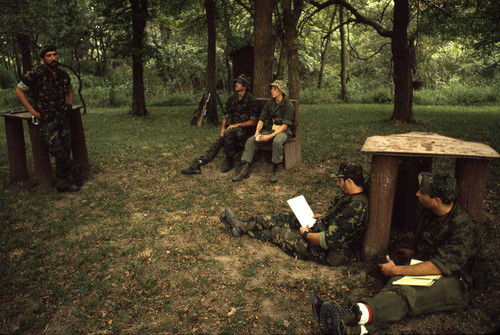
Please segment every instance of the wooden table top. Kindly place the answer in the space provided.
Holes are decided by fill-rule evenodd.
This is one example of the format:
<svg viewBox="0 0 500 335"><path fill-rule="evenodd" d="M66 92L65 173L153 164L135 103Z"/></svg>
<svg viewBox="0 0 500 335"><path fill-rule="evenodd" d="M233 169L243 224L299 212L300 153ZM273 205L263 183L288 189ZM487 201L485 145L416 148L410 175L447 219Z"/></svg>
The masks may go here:
<svg viewBox="0 0 500 335"><path fill-rule="evenodd" d="M475 142L469 142L449 137L446 137L435 133L415 132L401 134L395 134L384 136L372 136L367 138L361 150L363 152L384 155L409 156L416 156L420 157L424 156L437 157L435 156L462 158L483 158L487 159L496 158L500 158L500 155L492 148L486 144Z"/></svg>

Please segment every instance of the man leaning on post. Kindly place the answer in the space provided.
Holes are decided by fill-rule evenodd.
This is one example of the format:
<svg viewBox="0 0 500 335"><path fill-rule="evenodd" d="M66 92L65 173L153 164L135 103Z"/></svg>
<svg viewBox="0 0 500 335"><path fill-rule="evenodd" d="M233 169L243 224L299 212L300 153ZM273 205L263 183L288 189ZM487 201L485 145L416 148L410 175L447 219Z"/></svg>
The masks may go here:
<svg viewBox="0 0 500 335"><path fill-rule="evenodd" d="M38 121L42 144L55 159L56 167L56 187L59 192L79 191L82 181L79 168L71 158L71 148L70 117L72 112L73 94L70 78L68 73L58 68L58 55L55 45L47 45L41 48L39 55L43 63L23 76L17 87L16 93L21 103ZM32 101L28 101L28 95Z"/></svg>
<svg viewBox="0 0 500 335"><path fill-rule="evenodd" d="M456 180L447 173L439 172L434 174L423 172L418 175L419 189L415 196L424 208L419 221L420 232L417 237L414 250L400 248L398 252L405 258L414 258L423 262L412 265L397 265L386 255L386 263L378 265L382 273L390 278L387 285L377 294L363 299L352 307L341 309L333 302L323 302L316 294L310 295L313 312L320 323L322 331L326 334L364 334L375 331L377 327L385 323L398 321L406 317L438 312L463 309L469 304L468 289L474 284L473 277L477 272L477 266L481 251L477 222L456 202L457 192ZM418 286L394 285L393 282L407 275L415 276L426 275L442 275L430 287Z"/></svg>

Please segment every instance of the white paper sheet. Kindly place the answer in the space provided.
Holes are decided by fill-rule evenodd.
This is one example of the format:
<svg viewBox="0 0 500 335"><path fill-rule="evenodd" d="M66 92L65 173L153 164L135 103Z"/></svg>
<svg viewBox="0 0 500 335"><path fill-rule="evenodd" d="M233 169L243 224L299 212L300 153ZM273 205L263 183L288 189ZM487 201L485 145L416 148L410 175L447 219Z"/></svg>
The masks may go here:
<svg viewBox="0 0 500 335"><path fill-rule="evenodd" d="M314 214L311 209L303 195L301 195L294 198L287 200L287 202L300 223L302 227L307 227L311 228L317 220L313 218Z"/></svg>

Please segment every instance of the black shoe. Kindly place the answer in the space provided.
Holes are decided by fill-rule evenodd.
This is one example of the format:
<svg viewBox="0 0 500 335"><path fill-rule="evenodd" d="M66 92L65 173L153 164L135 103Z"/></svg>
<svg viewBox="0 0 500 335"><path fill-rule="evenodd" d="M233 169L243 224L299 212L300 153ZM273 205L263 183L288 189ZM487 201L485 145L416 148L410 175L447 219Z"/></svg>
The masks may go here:
<svg viewBox="0 0 500 335"><path fill-rule="evenodd" d="M233 159L232 157L226 155L226 157L225 162L220 171L223 173L226 173L233 169L234 166Z"/></svg>
<svg viewBox="0 0 500 335"><path fill-rule="evenodd" d="M194 160L188 168L181 170L181 173L184 174L188 175L197 174L201 174L201 169L199 168L203 165L201 160Z"/></svg>
<svg viewBox="0 0 500 335"><path fill-rule="evenodd" d="M323 302L314 292L312 295L311 293L310 299L313 312L314 315L318 322L320 321L320 312Z"/></svg>
<svg viewBox="0 0 500 335"><path fill-rule="evenodd" d="M332 302L326 302L321 305L319 319L322 332L327 335L346 335L346 329L345 325L340 316L339 311L336 305Z"/></svg>
<svg viewBox="0 0 500 335"><path fill-rule="evenodd" d="M220 213L219 217L220 221L227 225L228 227L232 228L231 224L228 221L226 217L226 210L224 210Z"/></svg>

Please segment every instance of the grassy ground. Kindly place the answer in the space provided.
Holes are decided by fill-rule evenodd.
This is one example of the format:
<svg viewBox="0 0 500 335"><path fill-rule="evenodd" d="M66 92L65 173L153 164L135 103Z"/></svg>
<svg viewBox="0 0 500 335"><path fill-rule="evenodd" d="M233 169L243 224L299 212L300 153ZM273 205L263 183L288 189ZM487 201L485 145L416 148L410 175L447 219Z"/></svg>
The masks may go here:
<svg viewBox="0 0 500 335"><path fill-rule="evenodd" d="M269 186L270 163L255 164L251 178L237 184L230 182L234 172L223 174L218 171L224 159L222 154L198 176L184 176L178 172L202 152L219 131L214 127L193 128L189 124L193 107L153 107L147 119L126 118L124 109L93 109L83 118L92 173L80 193L64 194L39 189L33 179L24 183L9 183L4 122L0 126L0 334L151 334L220 333L224 334L259 333L318 334L319 328L310 310L308 294L314 292L342 303L349 302L376 291L382 284L372 265L358 260L346 266L334 268L294 259L274 246L245 237L234 238L217 216L228 205L241 217L288 210L285 199L304 193L315 212L322 212L338 191L329 176L341 160L350 158L360 163L369 171L371 157L359 151L367 136L415 131L430 131L467 140L485 142L500 152L500 107L416 107L415 116L420 123L409 126L396 126L384 120L390 115L392 107L387 105L307 105L301 107L300 117L303 152L303 162L297 169L282 172L279 184ZM387 331L398 333L488 333L499 323L498 222L500 214L500 161L491 161L481 226L485 248L492 258L493 279L487 289L473 292L473 306L466 311L445 313L405 320L389 326ZM437 167L452 170L452 160L441 159L434 162ZM32 168L32 157L28 154L28 164Z"/></svg>

